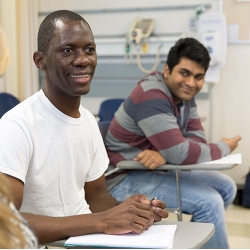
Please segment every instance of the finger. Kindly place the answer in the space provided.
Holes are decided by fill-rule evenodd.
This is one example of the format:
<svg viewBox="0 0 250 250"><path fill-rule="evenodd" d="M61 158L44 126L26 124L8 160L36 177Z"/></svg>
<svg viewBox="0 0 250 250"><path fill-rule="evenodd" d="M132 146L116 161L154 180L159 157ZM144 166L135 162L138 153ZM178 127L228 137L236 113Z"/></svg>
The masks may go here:
<svg viewBox="0 0 250 250"><path fill-rule="evenodd" d="M166 208L166 205L163 201L155 199L155 200L152 201L152 205L155 207L158 207L164 209Z"/></svg>
<svg viewBox="0 0 250 250"><path fill-rule="evenodd" d="M143 158L147 152L147 150L145 150L141 152L136 156L139 158Z"/></svg>
<svg viewBox="0 0 250 250"><path fill-rule="evenodd" d="M143 194L136 194L127 199L131 202L131 201L135 201L135 202L144 204L149 205L150 203L150 202L147 196ZM139 208L141 208L140 206Z"/></svg>
<svg viewBox="0 0 250 250"><path fill-rule="evenodd" d="M140 234L145 230L146 230L150 227L146 225L143 225L135 223L133 227L134 228L133 233Z"/></svg>
<svg viewBox="0 0 250 250"><path fill-rule="evenodd" d="M153 163L152 159L147 159L144 164L145 167L149 168L154 162Z"/></svg>
<svg viewBox="0 0 250 250"><path fill-rule="evenodd" d="M241 139L242 138L238 135L234 138L236 141L240 141Z"/></svg>
<svg viewBox="0 0 250 250"><path fill-rule="evenodd" d="M135 223L134 223L132 227L132 229L131 233L140 234L145 230L145 227L139 224Z"/></svg>
<svg viewBox="0 0 250 250"><path fill-rule="evenodd" d="M154 219L155 221L159 221L163 218L167 218L168 217L168 213L166 209L162 209L158 207L152 207L152 209L154 213Z"/></svg>
<svg viewBox="0 0 250 250"><path fill-rule="evenodd" d="M231 139L232 140L236 142L240 141L241 139L242 138L238 135L232 138ZM230 140L230 139L229 139L229 140Z"/></svg>
<svg viewBox="0 0 250 250"><path fill-rule="evenodd" d="M143 227L143 230L147 229L151 226L152 226L154 222L154 217L152 212L151 214L153 215L148 219L142 217L138 217L138 219L134 222Z"/></svg>
<svg viewBox="0 0 250 250"><path fill-rule="evenodd" d="M154 162L148 167L152 170L158 167L156 163Z"/></svg>
<svg viewBox="0 0 250 250"><path fill-rule="evenodd" d="M153 213L153 218L151 222L152 223L149 223L147 227L144 229L146 230L152 226L156 220L155 219L155 215L154 217L155 213ZM161 218L158 220L156 221L159 221L161 220Z"/></svg>
<svg viewBox="0 0 250 250"><path fill-rule="evenodd" d="M145 163L149 160L148 159L147 157L142 157L144 158L140 159L140 163L142 163L145 167Z"/></svg>
<svg viewBox="0 0 250 250"><path fill-rule="evenodd" d="M143 208L136 211L138 218L136 218L135 222L139 224L144 226L145 229L152 225L154 221L154 213L149 205L145 205L141 203L137 203L136 206L143 206ZM144 209L146 210L143 210Z"/></svg>
<svg viewBox="0 0 250 250"><path fill-rule="evenodd" d="M162 217L156 213L154 212L153 216L154 218L154 222L158 222L162 220Z"/></svg>
<svg viewBox="0 0 250 250"><path fill-rule="evenodd" d="M128 199L123 202L120 206L122 206L126 208L125 210L129 215L129 219L133 218L133 221L144 226L144 228L147 228L145 227L151 223L148 222L153 221L153 215L151 207L149 205L149 201L147 198L145 199L146 196L143 197L143 195L133 195L135 196L131 196L131 201L128 200ZM133 200L140 199L141 202L135 201Z"/></svg>

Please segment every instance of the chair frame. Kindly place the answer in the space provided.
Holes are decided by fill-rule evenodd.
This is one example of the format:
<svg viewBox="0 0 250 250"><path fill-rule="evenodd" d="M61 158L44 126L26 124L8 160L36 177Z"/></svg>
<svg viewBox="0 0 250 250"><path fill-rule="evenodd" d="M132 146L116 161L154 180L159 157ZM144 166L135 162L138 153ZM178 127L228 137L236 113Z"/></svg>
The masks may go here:
<svg viewBox="0 0 250 250"><path fill-rule="evenodd" d="M211 164L199 164L181 165L165 164L153 170L150 170L142 165L141 163L133 161L120 161L119 163L118 161L116 168L113 169L106 173L105 172L105 177L106 177L114 173L125 169L128 170L142 170L149 171L170 170L175 170L176 176L176 184L177 196L178 206L175 208L166 208L166 210L170 212L174 212L177 215L178 221L182 221L182 212L183 214L181 200L180 182L179 171L182 170L226 170L231 169L237 165L238 164L221 164L217 165Z"/></svg>
<svg viewBox="0 0 250 250"><path fill-rule="evenodd" d="M182 221L182 215L183 211L182 210L181 195L180 182L180 178L179 174L180 170L225 170L230 169L236 166L238 164L220 164L216 165L212 164L205 164L199 163L195 164L183 165L165 164L153 170L150 170L144 166L144 165L139 162L137 162L130 160L126 160L118 162L115 168L105 173L105 177L122 170L145 170L150 171L171 170L175 170L176 186L177 203L177 207L173 208L166 208L166 210L170 212L174 212L177 216L178 221ZM109 126L111 121L99 121L98 123L100 131L104 140Z"/></svg>

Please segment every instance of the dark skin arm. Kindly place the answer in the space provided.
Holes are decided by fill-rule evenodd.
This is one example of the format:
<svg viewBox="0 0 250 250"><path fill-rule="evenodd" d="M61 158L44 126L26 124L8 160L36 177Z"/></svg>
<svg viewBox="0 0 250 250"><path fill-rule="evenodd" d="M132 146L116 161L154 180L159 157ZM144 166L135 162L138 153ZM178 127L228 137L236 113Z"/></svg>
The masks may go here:
<svg viewBox="0 0 250 250"><path fill-rule="evenodd" d="M86 182L84 187L85 191L85 198L90 207L90 210L94 213L95 213L107 210L115 206L117 203L116 199L108 193L106 186L105 176L103 176L97 180L90 182Z"/></svg>
<svg viewBox="0 0 250 250"><path fill-rule="evenodd" d="M90 214L77 215L64 217L54 217L44 216L26 213L21 213L23 217L27 220L29 224L34 230L38 238L40 244L67 238L73 236L95 233L118 234L128 233L131 232L140 233L153 224L153 220L158 220L163 217L167 217L167 212L162 209L166 205L162 202L158 201L157 207L149 207L149 201L144 195L136 195L126 200L120 205L114 207L116 200L108 194L106 187L104 175L96 180L85 184L86 199L94 213ZM14 203L18 210L20 209L22 202L24 185L22 181L11 176L7 176L11 185ZM152 211L154 210L158 213Z"/></svg>

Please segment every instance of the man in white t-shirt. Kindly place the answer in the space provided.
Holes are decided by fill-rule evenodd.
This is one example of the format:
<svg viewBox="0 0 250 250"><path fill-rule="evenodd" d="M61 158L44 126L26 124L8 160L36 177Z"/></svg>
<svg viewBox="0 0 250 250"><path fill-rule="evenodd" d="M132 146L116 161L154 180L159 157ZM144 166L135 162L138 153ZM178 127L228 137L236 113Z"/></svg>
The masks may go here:
<svg viewBox="0 0 250 250"><path fill-rule="evenodd" d="M7 175L11 185L15 205L36 232L40 243L44 243L66 238L72 236L94 233L118 234L131 232L140 233L152 225L154 221L159 221L168 215L165 209L165 203L159 200L154 200L151 207L148 198L144 195L134 195L117 206L117 202L107 191L104 174L109 162L96 120L91 113L80 105L81 95L88 94L97 62L96 48L92 32L87 22L79 15L66 9L50 13L41 24L38 34L38 51L34 53L33 58L37 68L44 71L44 86L39 92L22 102L4 115L0 121L0 171Z"/></svg>

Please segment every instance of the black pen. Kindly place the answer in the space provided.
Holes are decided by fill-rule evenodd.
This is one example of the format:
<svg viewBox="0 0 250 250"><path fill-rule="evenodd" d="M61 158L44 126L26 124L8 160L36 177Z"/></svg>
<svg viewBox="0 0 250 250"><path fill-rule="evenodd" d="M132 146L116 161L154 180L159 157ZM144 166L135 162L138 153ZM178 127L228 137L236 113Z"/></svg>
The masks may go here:
<svg viewBox="0 0 250 250"><path fill-rule="evenodd" d="M158 198L156 197L155 197L151 199L150 202L149 206L151 207L152 205L152 201Z"/></svg>

